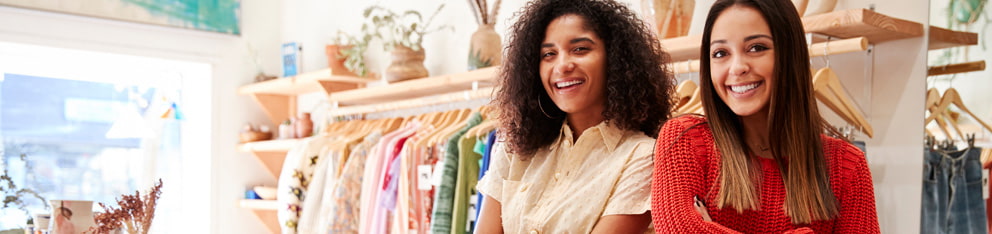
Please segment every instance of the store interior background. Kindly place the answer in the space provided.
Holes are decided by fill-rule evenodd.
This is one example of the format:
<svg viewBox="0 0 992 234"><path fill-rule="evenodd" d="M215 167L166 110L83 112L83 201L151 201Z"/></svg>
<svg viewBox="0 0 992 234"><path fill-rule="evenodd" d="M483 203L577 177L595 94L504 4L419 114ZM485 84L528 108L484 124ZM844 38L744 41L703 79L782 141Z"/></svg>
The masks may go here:
<svg viewBox="0 0 992 234"><path fill-rule="evenodd" d="M303 45L301 72L327 68L323 47L337 30L356 32L360 26L362 9L376 2L395 10L409 9L429 13L442 3L447 5L435 21L454 26L455 31L434 33L426 36L423 46L428 50L425 65L432 75L465 72L470 34L477 28L466 1L417 0L413 1L389 0L373 1L305 0L268 1L242 0L241 5L241 35L231 35L0 6L0 42L5 42L159 58L209 64L211 76L186 82L196 93L189 96L187 114L191 126L184 142L183 181L166 185L183 187L181 194L165 194L165 196L182 196L180 225L166 232L189 231L199 233L267 233L266 228L254 214L236 205L251 185L275 185L276 179L250 154L236 151L238 132L244 123L270 123L259 108L249 97L236 94L237 87L253 82L256 70L247 46L254 46L263 72L273 75L280 74L280 44L295 40ZM831 64L874 128L876 136L866 139L868 160L873 173L879 220L883 233L914 233L919 231L924 108L928 51L926 36L874 44L873 59L864 52L830 56ZM928 16L941 10L947 0L922 1L888 0L861 1L839 0L835 9L873 8L883 14L928 25L931 20ZM968 74L957 80L972 79L986 83L956 87L978 114L992 117L992 106L980 101L992 98L991 94L979 87L992 87L988 72ZM515 12L525 4L526 0L504 0L502 4L495 29L505 40L507 25ZM373 43L366 59L372 70L380 73L388 64L388 55ZM701 33L705 15L712 0L697 1L690 35ZM315 94L299 98L301 110L320 105L322 95ZM639 12L641 0L620 0ZM865 61L873 61L869 70ZM313 117L322 118L318 110ZM992 57L987 51L983 58Z"/></svg>

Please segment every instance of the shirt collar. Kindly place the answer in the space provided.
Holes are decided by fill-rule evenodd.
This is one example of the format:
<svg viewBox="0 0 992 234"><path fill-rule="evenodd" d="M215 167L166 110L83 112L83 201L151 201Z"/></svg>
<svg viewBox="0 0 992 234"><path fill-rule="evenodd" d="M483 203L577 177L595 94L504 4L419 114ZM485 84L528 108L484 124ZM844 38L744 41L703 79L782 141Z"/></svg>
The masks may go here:
<svg viewBox="0 0 992 234"><path fill-rule="evenodd" d="M586 130L584 135L593 134L599 134L602 143L607 147L608 151L612 153L619 143L624 134L624 131L604 121ZM573 133L568 125L567 121L563 121L558 139L552 145L551 150L568 141L567 142L574 146L573 137Z"/></svg>

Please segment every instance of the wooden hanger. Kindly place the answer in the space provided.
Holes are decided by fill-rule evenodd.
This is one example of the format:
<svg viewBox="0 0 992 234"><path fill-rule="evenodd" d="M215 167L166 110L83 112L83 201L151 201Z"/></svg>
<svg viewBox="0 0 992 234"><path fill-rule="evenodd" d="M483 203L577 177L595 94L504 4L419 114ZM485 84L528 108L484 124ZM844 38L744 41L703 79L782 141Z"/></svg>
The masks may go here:
<svg viewBox="0 0 992 234"><path fill-rule="evenodd" d="M857 127L870 138L873 137L873 130L871 126L863 116L860 111L856 109L852 101L848 99L843 87L838 78L831 68L825 67L816 72L813 78L814 90L817 98L846 121L850 124Z"/></svg>
<svg viewBox="0 0 992 234"><path fill-rule="evenodd" d="M679 114L690 113L695 113L694 110L701 109L702 105L701 103L700 90L698 87L693 93L690 98L682 107L677 109L677 113Z"/></svg>
<svg viewBox="0 0 992 234"><path fill-rule="evenodd" d="M986 131L992 132L992 128L986 123L979 118L968 109L964 104L958 92L952 87L945 90L944 94L938 107L937 112L946 112L947 107L948 107L952 104L958 107L958 108L966 113L979 123Z"/></svg>
<svg viewBox="0 0 992 234"><path fill-rule="evenodd" d="M686 80L676 85L676 109L683 107L691 99L698 88L697 84L691 80Z"/></svg>
<svg viewBox="0 0 992 234"><path fill-rule="evenodd" d="M946 122L941 111L938 112L941 99L939 92L936 88L931 88L927 90L926 103L926 109L931 113L925 120L925 125L926 125L933 121L936 121L937 125L947 138L950 140L951 136L946 126ZM929 135L933 136L933 134L928 131Z"/></svg>

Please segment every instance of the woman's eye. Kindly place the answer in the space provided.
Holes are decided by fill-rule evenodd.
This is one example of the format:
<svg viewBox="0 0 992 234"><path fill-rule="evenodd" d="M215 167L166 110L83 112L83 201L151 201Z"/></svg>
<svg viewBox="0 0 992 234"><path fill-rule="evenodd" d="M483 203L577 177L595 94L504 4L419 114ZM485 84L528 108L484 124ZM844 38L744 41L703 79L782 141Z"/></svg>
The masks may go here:
<svg viewBox="0 0 992 234"><path fill-rule="evenodd" d="M721 58L727 56L727 52L722 50L720 50L712 53L711 57L714 58Z"/></svg>
<svg viewBox="0 0 992 234"><path fill-rule="evenodd" d="M551 52L545 52L541 54L541 57L544 58L550 57L555 55L555 53Z"/></svg>
<svg viewBox="0 0 992 234"><path fill-rule="evenodd" d="M573 52L581 52L590 50L589 48L585 47L578 47L574 49L573 48Z"/></svg>
<svg viewBox="0 0 992 234"><path fill-rule="evenodd" d="M753 46L747 51L752 52L759 52L764 51L770 49L764 45L758 44Z"/></svg>

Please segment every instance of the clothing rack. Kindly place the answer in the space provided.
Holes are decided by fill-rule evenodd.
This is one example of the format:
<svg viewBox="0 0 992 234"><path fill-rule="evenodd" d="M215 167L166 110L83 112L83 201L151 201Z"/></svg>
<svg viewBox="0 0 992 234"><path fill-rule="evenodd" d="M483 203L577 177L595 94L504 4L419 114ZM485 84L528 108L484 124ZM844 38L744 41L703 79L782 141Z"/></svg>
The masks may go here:
<svg viewBox="0 0 992 234"><path fill-rule="evenodd" d="M475 100L478 99L491 98L494 88L492 87L485 87L476 89L425 97L388 102L375 104L340 107L329 110L329 117L373 113L415 108L455 102Z"/></svg>
<svg viewBox="0 0 992 234"><path fill-rule="evenodd" d="M979 71L984 71L986 65L984 60L980 61L976 61L961 63L942 65L933 66L929 66L927 70L927 76L936 76L954 74L970 72Z"/></svg>
<svg viewBox="0 0 992 234"><path fill-rule="evenodd" d="M839 40L816 43L809 46L810 57L816 57L868 50L868 39L865 37L854 37L856 38L843 39ZM690 60L686 61L669 63L674 70L674 74L681 74L697 72L699 71L699 60Z"/></svg>

